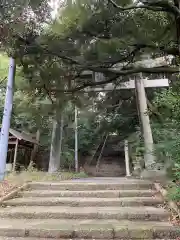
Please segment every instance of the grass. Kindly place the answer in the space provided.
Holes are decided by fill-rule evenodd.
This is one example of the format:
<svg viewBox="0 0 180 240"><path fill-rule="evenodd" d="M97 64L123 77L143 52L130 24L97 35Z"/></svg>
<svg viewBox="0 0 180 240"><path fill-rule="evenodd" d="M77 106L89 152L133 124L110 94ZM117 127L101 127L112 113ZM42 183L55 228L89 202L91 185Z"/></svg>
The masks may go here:
<svg viewBox="0 0 180 240"><path fill-rule="evenodd" d="M7 175L5 180L19 184L19 183L22 184L22 182L33 181L60 181L73 179L80 178L86 178L89 176L84 172L77 173L71 172L64 172L64 171L52 174L50 174L46 172L40 171L38 171L35 169L31 170L27 170L23 171L20 173L11 173Z"/></svg>
<svg viewBox="0 0 180 240"><path fill-rule="evenodd" d="M168 191L168 196L167 196L169 200L175 201L179 207L180 205L180 185L175 185L177 184L173 183L169 186Z"/></svg>
<svg viewBox="0 0 180 240"><path fill-rule="evenodd" d="M75 173L73 172L64 172L64 171L52 174L46 173L48 172L39 171L33 168L32 169L28 169L23 171L19 173L9 173L5 178L0 184L0 197L2 197L4 196L14 189L22 185L23 185L23 183L30 181L59 181L75 179L86 178L89 176L84 172Z"/></svg>

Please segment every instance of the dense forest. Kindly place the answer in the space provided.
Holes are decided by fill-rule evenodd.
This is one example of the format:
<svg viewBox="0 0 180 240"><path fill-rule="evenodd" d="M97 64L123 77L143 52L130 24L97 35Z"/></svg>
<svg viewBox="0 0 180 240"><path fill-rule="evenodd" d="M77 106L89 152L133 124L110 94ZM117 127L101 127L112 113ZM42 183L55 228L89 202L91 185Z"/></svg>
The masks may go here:
<svg viewBox="0 0 180 240"><path fill-rule="evenodd" d="M41 146L50 152L50 161L54 161L52 171L56 171L66 165L74 165L74 151L75 109L78 108L78 150L80 154L90 154L108 133L120 136L121 140L127 139L131 142L133 154L143 151L143 142L135 94L133 90L111 91L102 94L95 92L84 92L85 87L101 86L106 83L114 83L116 87L121 83L142 73L143 77L151 79L166 76L170 82L170 88L151 89L147 90L148 109L147 113L150 117L157 158L159 162L168 168L168 174L178 182L180 178L180 99L179 95L180 87L179 79L180 33L180 8L178 0L141 0L137 1L125 0L67 0L60 3L56 2L57 11L56 16L52 15L52 4L45 0L17 1L7 0L6 3L2 1L0 10L1 16L1 53L0 60L1 82L1 90L0 109L2 118L6 86L9 57L13 57L17 63L14 91L14 102L11 123L11 127L17 130L35 133L40 130ZM148 56L152 58L169 56L173 56L173 61L165 66L148 68L143 66L136 66L135 62L142 60ZM94 79L94 73L103 74L103 80L98 82ZM177 187L175 197L180 197L180 193ZM119 68L113 69L114 64L118 64ZM86 71L90 72L90 75L82 75Z"/></svg>

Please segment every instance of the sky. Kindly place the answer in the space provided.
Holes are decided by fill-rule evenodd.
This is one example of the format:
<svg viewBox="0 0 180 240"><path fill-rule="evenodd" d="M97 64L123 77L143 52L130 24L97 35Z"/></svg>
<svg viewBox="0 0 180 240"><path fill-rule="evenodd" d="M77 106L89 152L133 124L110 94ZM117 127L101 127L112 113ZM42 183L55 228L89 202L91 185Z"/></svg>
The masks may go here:
<svg viewBox="0 0 180 240"><path fill-rule="evenodd" d="M61 1L62 3L62 0L61 0L51 0L50 3L50 5L52 8L53 9L51 13L51 14L54 19L57 13L58 7Z"/></svg>

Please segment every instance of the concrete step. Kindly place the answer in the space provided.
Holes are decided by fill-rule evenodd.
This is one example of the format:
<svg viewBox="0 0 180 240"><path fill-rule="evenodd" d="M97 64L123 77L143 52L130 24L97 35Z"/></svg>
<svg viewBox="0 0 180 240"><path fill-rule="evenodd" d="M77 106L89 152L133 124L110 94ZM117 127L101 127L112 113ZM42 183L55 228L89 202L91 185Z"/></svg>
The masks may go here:
<svg viewBox="0 0 180 240"><path fill-rule="evenodd" d="M101 166L100 165L99 170L110 171L118 171L122 170L121 166L118 165L116 166L111 167L113 166Z"/></svg>
<svg viewBox="0 0 180 240"><path fill-rule="evenodd" d="M48 208L43 206L22 206L20 207L7 207L0 210L0 218L15 218L20 219L24 218L31 219L46 219L50 218L55 219L62 219L60 218L69 219L116 219L120 220L122 219L135 220L133 219L140 220L163 221L169 219L169 212L162 208L148 207L143 206L139 208L140 207L91 207L81 208L77 207L59 206L49 206Z"/></svg>
<svg viewBox="0 0 180 240"><path fill-rule="evenodd" d="M96 172L93 174L97 177L120 177L124 175L124 173L120 172L122 173L115 173L117 174L113 173L111 173L107 172L109 173L100 172Z"/></svg>
<svg viewBox="0 0 180 240"><path fill-rule="evenodd" d="M89 197L104 198L108 198L127 197L150 197L155 195L156 193L156 191L150 190L110 190L86 191L65 191L39 190L34 190L30 191L26 191L19 193L20 196L29 197Z"/></svg>
<svg viewBox="0 0 180 240"><path fill-rule="evenodd" d="M109 220L79 220L79 221L63 219L56 220L48 219L43 219L39 220L35 219L31 220L27 219L20 220L16 219L0 219L0 236L5 237L14 237L18 239L23 238L31 240L27 238L33 238L37 239L42 238L46 239L50 238L61 239L100 239L140 239L138 240L147 239L176 239L180 236L179 227L173 227L170 223L166 222L141 222Z"/></svg>
<svg viewBox="0 0 180 240"><path fill-rule="evenodd" d="M117 165L118 166L113 166L113 168L110 166L104 166L106 167L102 166L102 168L100 165L99 170L106 171L121 171L121 169L122 171L121 166Z"/></svg>
<svg viewBox="0 0 180 240"><path fill-rule="evenodd" d="M0 235L0 240L49 240L47 239L52 240L52 238L38 238L34 237L36 238L32 237L33 238L29 237L16 237L18 238L14 237L1 237ZM164 239L144 239L147 240L178 240L176 239L162 238ZM81 238L73 238L73 240L91 240L93 239ZM68 238L64 239L60 238L55 238L58 240L72 240L72 238ZM133 240L142 240L138 238L134 239L133 237ZM94 240L105 240L103 239L97 239L97 238ZM132 238L130 239L132 240Z"/></svg>
<svg viewBox="0 0 180 240"><path fill-rule="evenodd" d="M81 207L92 206L157 206L157 205L162 203L162 200L158 198L149 197L145 197L115 198L83 198L73 197L75 198L67 197L62 198L54 197L56 198L48 197L45 198L41 197L29 197L25 198L17 198L13 199L3 202L3 206L77 206Z"/></svg>
<svg viewBox="0 0 180 240"><path fill-rule="evenodd" d="M123 172L121 169L119 170L116 169L116 171L114 170L115 171L112 170L110 171L106 169L99 169L98 172L107 174L110 173L119 174Z"/></svg>
<svg viewBox="0 0 180 240"><path fill-rule="evenodd" d="M1 237L0 235L0 240L49 240L47 239L52 240L52 238L38 238L40 237L36 238L37 237L33 238L35 237L30 238L32 237L21 237L23 238L19 237L15 238L17 237ZM91 240L93 239L79 238L73 238L73 240ZM56 240L72 240L72 238L68 238L64 239L60 238L56 238ZM103 239L95 239L98 240L105 240ZM150 239L145 239L148 240Z"/></svg>
<svg viewBox="0 0 180 240"><path fill-rule="evenodd" d="M47 239L52 240L52 238L38 238L40 237L36 238L37 237L33 238L35 237L30 238L32 237L21 237L23 238L19 237L15 238L17 237L1 237L0 235L0 240L49 240ZM79 238L73 238L73 240L91 240L93 239ZM72 238L68 238L64 239L60 238L56 238L56 240L72 240ZM98 240L104 240L102 239L95 239ZM147 240L149 240L148 238Z"/></svg>
<svg viewBox="0 0 180 240"><path fill-rule="evenodd" d="M61 191L68 190L73 191L92 190L124 190L122 189L128 190L132 190L137 189L135 190L146 189L151 189L153 185L152 186L152 182L148 181L137 180L127 179L123 181L118 183L98 183L78 182L74 183L74 182L35 182L29 184L30 188L34 190L49 190L47 189L56 190L63 190Z"/></svg>
<svg viewBox="0 0 180 240"><path fill-rule="evenodd" d="M52 238L35 238L33 237L34 238L26 237L21 237L23 238L19 237L18 238L14 237L16 238L12 237L1 237L0 235L0 240L49 240L47 239L52 240ZM73 240L91 240L93 239L79 238L73 238ZM55 238L58 240L72 240L72 238L68 238L64 239L60 238ZM163 240L177 240L175 239L171 239L167 238L165 239L164 237ZM148 240L162 240L162 239L145 239ZM105 240L103 239L97 239L96 237L96 240ZM139 239L137 239L137 238L133 240L142 240L138 238Z"/></svg>
<svg viewBox="0 0 180 240"><path fill-rule="evenodd" d="M114 176L122 176L123 174L123 172L108 172L102 171L98 171L95 173L102 175L107 176L111 175L112 177L114 173Z"/></svg>
<svg viewBox="0 0 180 240"><path fill-rule="evenodd" d="M100 166L99 171L111 172L115 171L116 172L121 172L122 170L120 166L116 166L112 168L110 167L101 167Z"/></svg>
<svg viewBox="0 0 180 240"><path fill-rule="evenodd" d="M116 171L114 170L115 171L111 170L110 171L106 169L99 169L98 172L105 173L105 174L110 173L118 174L123 172L121 169L119 170L116 169Z"/></svg>

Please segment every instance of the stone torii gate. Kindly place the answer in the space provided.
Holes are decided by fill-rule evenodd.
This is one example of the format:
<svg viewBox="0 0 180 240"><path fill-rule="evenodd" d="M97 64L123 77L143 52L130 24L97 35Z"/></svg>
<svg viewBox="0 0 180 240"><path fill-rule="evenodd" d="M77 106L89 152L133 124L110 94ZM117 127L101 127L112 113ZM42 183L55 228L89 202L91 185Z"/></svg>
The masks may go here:
<svg viewBox="0 0 180 240"><path fill-rule="evenodd" d="M117 90L117 91L125 89L135 89L137 97L137 101L142 125L143 135L145 148L145 152L144 156L145 166L146 170L150 171L156 169L156 164L154 152L154 145L149 115L147 113L147 102L145 88L153 88L168 87L169 85L169 81L167 78L157 79L148 80L147 78L145 79L142 78L142 74L139 74L138 78L134 80L130 80L127 82L122 83L116 87L115 85L111 83L107 84L102 87L89 87L84 90L87 92L92 92L90 91L101 92L109 92L107 91ZM143 61L136 62L135 65L138 66L149 67L149 68L162 66L167 65L167 59L163 58L159 58L155 59L147 59ZM126 173L127 177L131 175L130 171L129 162L128 143L126 139L125 141L124 147L125 153ZM99 77L100 77L101 81L103 80L103 76L99 76L99 74L96 77L96 81L99 81ZM172 60L170 56L168 60Z"/></svg>

